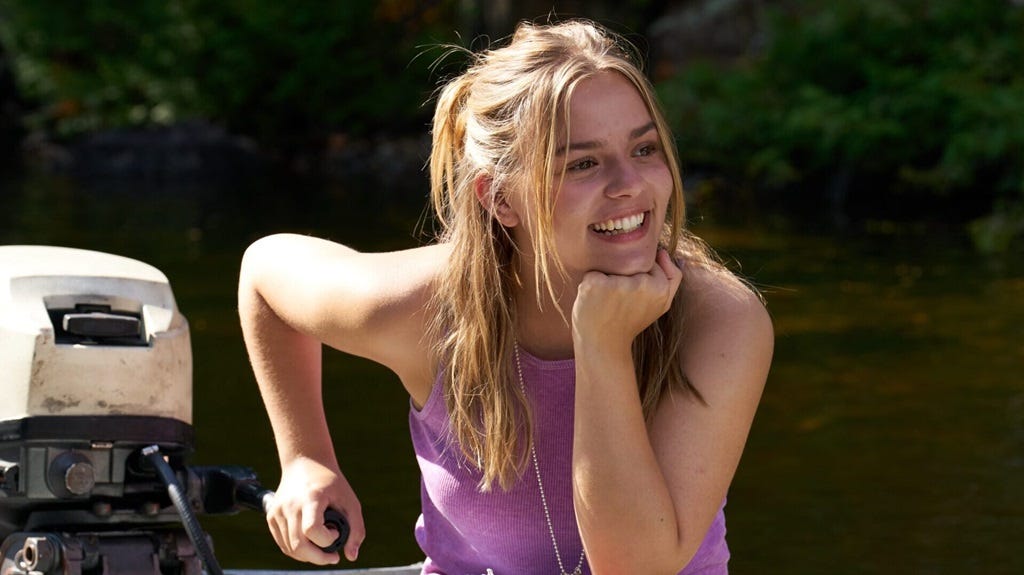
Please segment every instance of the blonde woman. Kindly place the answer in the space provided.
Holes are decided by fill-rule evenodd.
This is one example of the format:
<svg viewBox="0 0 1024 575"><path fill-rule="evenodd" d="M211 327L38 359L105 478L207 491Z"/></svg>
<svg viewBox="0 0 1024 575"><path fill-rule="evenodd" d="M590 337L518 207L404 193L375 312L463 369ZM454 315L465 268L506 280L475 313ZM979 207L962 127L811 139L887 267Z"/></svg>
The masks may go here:
<svg viewBox="0 0 1024 575"><path fill-rule="evenodd" d="M635 57L618 38L590 22L574 21L550 25L521 24L506 46L477 54L471 66L442 89L435 110L431 167L432 200L444 234L432 245L390 253L364 253L311 237L279 235L258 240L244 254L238 298L245 339L276 438L283 475L267 522L277 543L291 557L319 564L336 563L340 555L319 550L334 537L319 521L328 506L341 511L352 527L343 555L353 561L366 534L358 498L338 467L321 404L320 345L380 362L395 372L411 397L409 424L422 475L422 512L414 533L426 556L423 572L454 575L556 573L633 574L726 573L728 557L723 509L769 369L773 346L771 322L758 296L709 257L699 241L684 231L682 188L672 138Z"/></svg>

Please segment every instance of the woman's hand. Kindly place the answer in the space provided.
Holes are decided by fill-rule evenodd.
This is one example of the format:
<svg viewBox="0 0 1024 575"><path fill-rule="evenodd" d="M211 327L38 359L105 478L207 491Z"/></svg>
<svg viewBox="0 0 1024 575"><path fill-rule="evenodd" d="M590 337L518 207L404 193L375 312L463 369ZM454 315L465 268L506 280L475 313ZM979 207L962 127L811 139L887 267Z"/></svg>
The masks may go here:
<svg viewBox="0 0 1024 575"><path fill-rule="evenodd" d="M650 271L630 276L610 275L594 271L585 274L578 290L572 313L574 341L578 347L582 342L595 343L603 349L628 350L637 335L668 311L682 279L682 273L665 249L659 248L654 265Z"/></svg>
<svg viewBox="0 0 1024 575"><path fill-rule="evenodd" d="M273 538L284 553L295 559L322 565L336 563L340 560L338 553L326 553L317 547L328 547L337 538L337 532L323 525L324 511L329 507L338 511L346 517L351 529L349 537L344 547L345 557L352 562L356 560L359 548L365 536L365 529L358 499L347 481L338 469L329 467L309 458L298 458L285 466L274 500L267 510L267 521Z"/></svg>

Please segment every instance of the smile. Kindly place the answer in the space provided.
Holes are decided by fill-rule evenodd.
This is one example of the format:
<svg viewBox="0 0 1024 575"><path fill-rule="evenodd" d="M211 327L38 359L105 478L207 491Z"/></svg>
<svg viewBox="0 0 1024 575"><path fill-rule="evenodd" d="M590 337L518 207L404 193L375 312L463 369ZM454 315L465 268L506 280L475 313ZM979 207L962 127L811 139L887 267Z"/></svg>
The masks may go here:
<svg viewBox="0 0 1024 575"><path fill-rule="evenodd" d="M621 218L609 220L590 225L590 229L596 232L606 235L617 235L627 233L634 231L642 226L647 216L647 212L644 212Z"/></svg>

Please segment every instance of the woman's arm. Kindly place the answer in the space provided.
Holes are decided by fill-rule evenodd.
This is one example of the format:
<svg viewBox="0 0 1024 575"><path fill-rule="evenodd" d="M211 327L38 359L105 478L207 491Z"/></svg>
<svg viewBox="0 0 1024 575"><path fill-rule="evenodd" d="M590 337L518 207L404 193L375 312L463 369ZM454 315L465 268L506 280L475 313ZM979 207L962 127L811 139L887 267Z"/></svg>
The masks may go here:
<svg viewBox="0 0 1024 575"><path fill-rule="evenodd" d="M321 524L324 509L330 505L347 516L352 530L344 554L354 561L365 533L359 502L339 468L329 434L321 396L321 343L376 361L397 373L415 401L428 396L431 381L428 351L423 344L425 321L423 308L436 270L441 268L447 253L443 245L382 254L363 254L333 242L297 235L274 235L257 241L244 253L239 284L239 315L250 360L271 422L282 469L282 479L275 502L267 515L271 531L282 550L295 558L320 564L338 561L338 555L324 553L311 544L328 545L335 535Z"/></svg>
<svg viewBox="0 0 1024 575"><path fill-rule="evenodd" d="M677 573L693 558L722 502L734 474L766 379L772 352L772 329L765 309L756 296L726 273L689 268L681 288L687 309L684 341L680 356L687 377L702 394L707 406L677 390L662 398L650 425L645 423L640 405L629 342L616 324L636 334L667 308L664 298L674 292L683 273L663 254L648 278L597 278L597 291L585 280L573 315L577 381L573 470L576 514L593 573Z"/></svg>

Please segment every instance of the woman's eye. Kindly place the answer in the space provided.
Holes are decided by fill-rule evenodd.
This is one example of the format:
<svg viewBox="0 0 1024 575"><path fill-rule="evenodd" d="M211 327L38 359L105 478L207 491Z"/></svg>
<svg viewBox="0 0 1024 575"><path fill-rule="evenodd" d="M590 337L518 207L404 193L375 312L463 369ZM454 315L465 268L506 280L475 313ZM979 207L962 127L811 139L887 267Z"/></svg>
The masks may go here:
<svg viewBox="0 0 1024 575"><path fill-rule="evenodd" d="M635 153L636 156L650 156L656 154L658 150L657 146L653 144L645 144L640 146Z"/></svg>
<svg viewBox="0 0 1024 575"><path fill-rule="evenodd" d="M568 167L568 171L579 171L586 170L595 166L596 162L591 159L584 159L571 163Z"/></svg>

